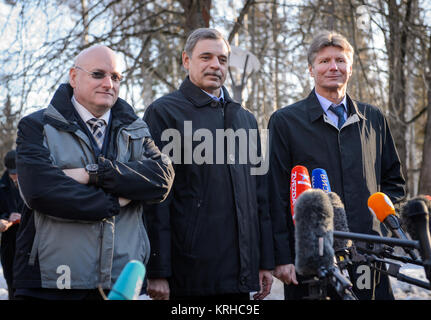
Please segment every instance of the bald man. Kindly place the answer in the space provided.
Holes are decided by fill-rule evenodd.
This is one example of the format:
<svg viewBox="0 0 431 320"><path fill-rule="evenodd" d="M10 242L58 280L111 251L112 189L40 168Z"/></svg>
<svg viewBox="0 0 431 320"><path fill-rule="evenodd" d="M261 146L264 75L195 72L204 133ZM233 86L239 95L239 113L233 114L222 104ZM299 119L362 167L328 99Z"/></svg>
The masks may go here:
<svg viewBox="0 0 431 320"><path fill-rule="evenodd" d="M119 70L117 56L110 48L98 45L88 48L79 54L69 72L69 83L60 85L47 108L28 115L19 122L18 128L16 165L19 176L19 187L26 205L21 220L21 226L17 236L16 252L14 264L14 279L15 295L17 299L62 299L85 300L102 299L101 288L107 293L112 287L125 265L133 259L146 263L150 252L149 242L143 221L143 210L145 203L159 203L165 199L172 185L174 174L170 159L161 153L152 140L146 123L135 114L132 107L118 96L122 76Z"/></svg>

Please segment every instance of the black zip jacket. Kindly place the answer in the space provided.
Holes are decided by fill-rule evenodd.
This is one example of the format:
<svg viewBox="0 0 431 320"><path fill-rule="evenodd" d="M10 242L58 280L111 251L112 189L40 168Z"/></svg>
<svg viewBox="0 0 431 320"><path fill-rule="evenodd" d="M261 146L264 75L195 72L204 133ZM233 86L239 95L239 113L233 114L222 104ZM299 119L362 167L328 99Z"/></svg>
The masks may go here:
<svg viewBox="0 0 431 320"><path fill-rule="evenodd" d="M244 128L250 138L248 129L257 130L257 124L253 115L230 98L228 92L223 87L225 102L221 103L214 100L191 82L187 76L178 90L155 101L147 108L144 118L150 128L151 133L160 149L170 146L181 153L174 165L176 177L170 194L165 202L146 211L148 224L148 231L152 249L148 267L148 278L168 278L172 295L209 295L246 292L259 290L258 269L273 269L272 233L267 205L265 184L261 175L251 175L250 171L254 166L248 161L244 164L239 164L238 153L228 153L228 145L224 145L224 156L221 164L216 164L216 159L220 154L220 149L216 150L216 141L208 148L213 152L208 159L213 160L213 164L190 162L191 150L198 151L203 138L196 138L192 143L192 150L186 146L199 128L215 138L217 130L231 129L235 131ZM163 133L167 133L166 129L176 129L180 134L180 144L161 140ZM255 147L260 155L260 142L258 138ZM236 139L235 147L238 152L239 143ZM225 164L230 160L235 160L235 164ZM192 125L192 130L187 129L187 125ZM207 153L208 149L199 152Z"/></svg>

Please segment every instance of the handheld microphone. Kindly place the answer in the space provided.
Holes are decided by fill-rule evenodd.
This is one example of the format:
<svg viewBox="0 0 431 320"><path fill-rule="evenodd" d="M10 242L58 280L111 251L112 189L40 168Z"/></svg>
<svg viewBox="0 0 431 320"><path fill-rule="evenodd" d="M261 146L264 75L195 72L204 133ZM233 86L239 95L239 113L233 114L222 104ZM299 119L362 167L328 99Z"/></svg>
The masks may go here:
<svg viewBox="0 0 431 320"><path fill-rule="evenodd" d="M145 267L140 261L134 260L130 260L126 265L121 272L119 277L108 295L108 300L137 300L140 294L142 286L146 271Z"/></svg>
<svg viewBox="0 0 431 320"><path fill-rule="evenodd" d="M331 190L329 180L327 174L325 170L320 168L317 168L312 170L312 188L319 189L320 189L328 193L332 191Z"/></svg>
<svg viewBox="0 0 431 320"><path fill-rule="evenodd" d="M398 219L395 213L395 209L393 204L389 197L385 194L381 192L376 192L369 197L368 202L368 208L378 219L382 223L389 229L396 238L404 240L408 240L408 239L401 227ZM414 260L418 259L414 251L409 248L403 248L410 256Z"/></svg>
<svg viewBox="0 0 431 320"><path fill-rule="evenodd" d="M410 199L403 207L401 211L403 219L406 223L407 232L411 235L412 238L419 241L421 255L426 275L429 281L431 282L431 245L429 221L429 214L428 203L421 197Z"/></svg>
<svg viewBox="0 0 431 320"><path fill-rule="evenodd" d="M300 165L298 165L291 169L290 197L291 214L294 224L295 222L295 217L294 210L295 204L300 195L305 191L311 188L310 177L307 168Z"/></svg>
<svg viewBox="0 0 431 320"><path fill-rule="evenodd" d="M309 189L301 194L297 200L295 206L296 211L295 216L296 223L295 230L295 266L298 273L304 276L313 276L317 275L320 268L328 268L333 265L334 250L333 247L333 209L329 199L325 192L319 189Z"/></svg>

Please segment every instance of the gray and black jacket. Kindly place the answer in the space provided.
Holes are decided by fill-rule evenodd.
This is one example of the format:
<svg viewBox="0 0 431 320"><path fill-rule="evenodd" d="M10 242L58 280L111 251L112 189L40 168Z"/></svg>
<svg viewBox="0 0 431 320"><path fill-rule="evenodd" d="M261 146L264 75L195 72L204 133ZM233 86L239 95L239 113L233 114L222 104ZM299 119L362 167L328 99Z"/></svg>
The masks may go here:
<svg viewBox="0 0 431 320"><path fill-rule="evenodd" d="M28 288L93 289L99 286L108 290L116 280L126 263L134 258L146 264L150 251L149 243L143 220L143 203L158 203L165 199L171 187L174 175L172 166L154 144L145 122L138 118L131 107L120 98L111 109L111 120L107 127L104 151L100 152L93 147L94 141L71 103L72 89L69 84L63 84L57 90L48 108L33 113L23 118L18 125L17 150L17 166L20 190L27 206L22 218L17 238L17 251L15 259L15 288ZM98 181L96 185L83 185L65 175L62 170L85 167L88 163L99 163ZM120 208L118 201L119 196L133 200L126 206Z"/></svg>

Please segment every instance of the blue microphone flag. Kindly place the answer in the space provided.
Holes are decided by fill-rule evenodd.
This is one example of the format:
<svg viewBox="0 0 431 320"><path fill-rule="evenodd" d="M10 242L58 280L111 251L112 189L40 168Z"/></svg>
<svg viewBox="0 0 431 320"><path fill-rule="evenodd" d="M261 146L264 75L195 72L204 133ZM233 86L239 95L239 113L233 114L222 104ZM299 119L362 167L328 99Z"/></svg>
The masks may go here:
<svg viewBox="0 0 431 320"><path fill-rule="evenodd" d="M328 176L325 170L320 168L317 168L312 170L312 188L316 189L320 189L326 192L327 193L331 192L331 189L329 181Z"/></svg>

